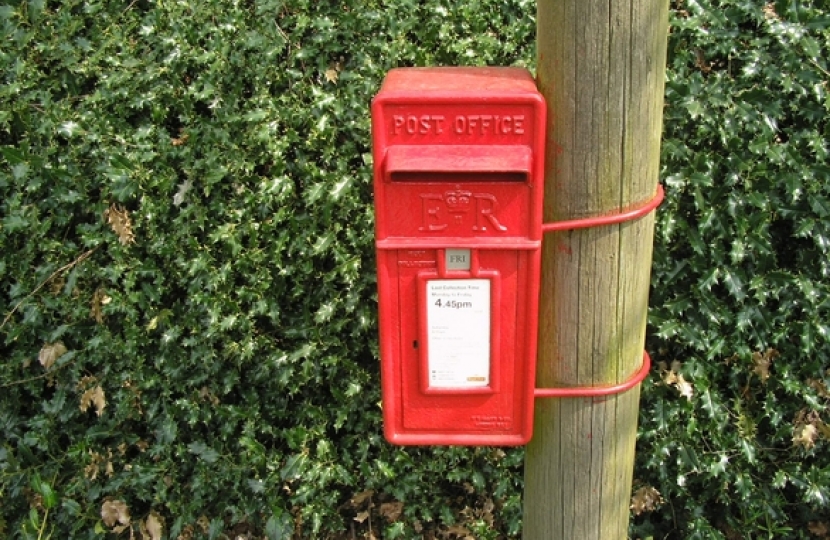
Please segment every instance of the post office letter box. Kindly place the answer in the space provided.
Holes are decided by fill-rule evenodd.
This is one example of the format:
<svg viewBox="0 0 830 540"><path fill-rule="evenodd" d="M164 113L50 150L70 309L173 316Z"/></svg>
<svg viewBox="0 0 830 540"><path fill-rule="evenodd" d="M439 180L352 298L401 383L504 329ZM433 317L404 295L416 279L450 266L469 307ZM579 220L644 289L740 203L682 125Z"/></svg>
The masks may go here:
<svg viewBox="0 0 830 540"><path fill-rule="evenodd" d="M545 127L545 104L528 72L518 68L402 68L390 71L372 105L376 241L384 434L389 441L398 444L519 445L530 440L533 418Z"/></svg>

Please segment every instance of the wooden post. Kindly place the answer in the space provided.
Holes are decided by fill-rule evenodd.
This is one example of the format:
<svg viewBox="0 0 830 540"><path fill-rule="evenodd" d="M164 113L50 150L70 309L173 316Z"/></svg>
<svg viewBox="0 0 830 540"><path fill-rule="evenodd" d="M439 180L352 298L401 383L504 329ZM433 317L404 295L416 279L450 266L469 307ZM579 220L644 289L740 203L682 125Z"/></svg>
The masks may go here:
<svg viewBox="0 0 830 540"><path fill-rule="evenodd" d="M537 35L537 80L548 105L545 222L552 222L607 214L630 208L655 196L658 177L668 20L668 0L538 0ZM537 387L604 385L625 381L641 366L646 323L654 222L653 215L619 225L546 234L543 249ZM525 461L524 540L606 540L627 538L640 387L609 398L537 399L534 434Z"/></svg>

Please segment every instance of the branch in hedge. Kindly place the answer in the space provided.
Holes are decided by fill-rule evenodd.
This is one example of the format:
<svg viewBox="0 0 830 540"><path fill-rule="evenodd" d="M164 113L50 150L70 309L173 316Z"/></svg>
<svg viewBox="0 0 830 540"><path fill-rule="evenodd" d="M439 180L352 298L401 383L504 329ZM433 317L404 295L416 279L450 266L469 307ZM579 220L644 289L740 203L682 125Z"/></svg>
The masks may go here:
<svg viewBox="0 0 830 540"><path fill-rule="evenodd" d="M14 386L23 384L48 377L54 375L56 371L72 363L72 359L68 358L66 362L57 364L54 368L40 375L3 384L0 384L0 389L5 389ZM72 356L74 357L74 353Z"/></svg>
<svg viewBox="0 0 830 540"><path fill-rule="evenodd" d="M33 296L47 284L60 274L72 268L90 257L100 246L96 246L82 254L72 262L67 264L53 272L47 279L42 282L30 293L16 304L12 309L5 317L0 327L1 330L7 323L15 312L19 309L22 304Z"/></svg>

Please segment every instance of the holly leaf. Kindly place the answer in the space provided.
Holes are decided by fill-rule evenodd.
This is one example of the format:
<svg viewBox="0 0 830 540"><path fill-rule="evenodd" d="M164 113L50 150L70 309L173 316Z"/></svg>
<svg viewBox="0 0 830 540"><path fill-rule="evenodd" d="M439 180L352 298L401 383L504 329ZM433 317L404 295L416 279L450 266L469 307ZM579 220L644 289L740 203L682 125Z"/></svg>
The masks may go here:
<svg viewBox="0 0 830 540"><path fill-rule="evenodd" d="M220 457L216 451L202 442L194 442L187 446L189 452L196 455L208 463L215 463Z"/></svg>

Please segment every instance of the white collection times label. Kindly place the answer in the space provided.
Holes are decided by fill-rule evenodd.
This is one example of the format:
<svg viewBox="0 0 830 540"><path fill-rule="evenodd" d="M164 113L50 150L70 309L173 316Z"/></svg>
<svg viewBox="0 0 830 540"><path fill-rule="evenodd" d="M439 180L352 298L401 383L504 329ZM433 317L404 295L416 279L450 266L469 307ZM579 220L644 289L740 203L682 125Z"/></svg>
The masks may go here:
<svg viewBox="0 0 830 540"><path fill-rule="evenodd" d="M441 388L472 388L489 386L490 354L491 288L489 279L457 279L453 280L428 280L426 285L428 358L429 386Z"/></svg>

